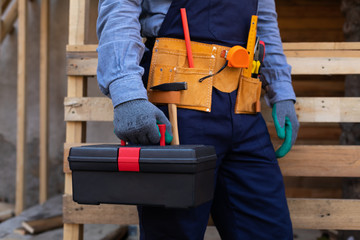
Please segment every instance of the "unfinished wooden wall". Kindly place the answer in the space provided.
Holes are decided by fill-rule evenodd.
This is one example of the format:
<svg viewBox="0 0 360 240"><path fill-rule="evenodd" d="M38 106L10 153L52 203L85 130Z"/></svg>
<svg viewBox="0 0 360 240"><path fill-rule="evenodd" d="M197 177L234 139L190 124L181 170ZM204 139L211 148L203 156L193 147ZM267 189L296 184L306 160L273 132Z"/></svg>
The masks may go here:
<svg viewBox="0 0 360 240"><path fill-rule="evenodd" d="M279 27L281 32L281 37L284 42L340 42L344 41L344 35L342 29L344 22L344 17L340 10L341 0L276 0ZM293 75L293 86L296 93L297 97L340 97L344 96L344 87L345 75ZM286 177L285 180L288 197L330 197L341 198L342 194L342 178L322 178ZM301 126L298 136L297 144L331 144L338 145L341 132L340 123L302 124ZM270 129L271 137L276 138L275 129L271 125Z"/></svg>

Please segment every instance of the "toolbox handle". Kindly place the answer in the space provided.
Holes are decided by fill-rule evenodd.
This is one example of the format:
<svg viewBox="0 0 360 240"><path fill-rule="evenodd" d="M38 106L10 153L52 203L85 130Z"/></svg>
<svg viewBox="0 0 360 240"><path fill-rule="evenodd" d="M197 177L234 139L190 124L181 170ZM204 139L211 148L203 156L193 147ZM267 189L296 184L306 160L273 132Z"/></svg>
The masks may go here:
<svg viewBox="0 0 360 240"><path fill-rule="evenodd" d="M160 146L164 146L166 145L165 143L165 139L166 125L164 124L157 124L158 128L159 128L160 136ZM121 146L126 146L126 142L123 140L121 140Z"/></svg>

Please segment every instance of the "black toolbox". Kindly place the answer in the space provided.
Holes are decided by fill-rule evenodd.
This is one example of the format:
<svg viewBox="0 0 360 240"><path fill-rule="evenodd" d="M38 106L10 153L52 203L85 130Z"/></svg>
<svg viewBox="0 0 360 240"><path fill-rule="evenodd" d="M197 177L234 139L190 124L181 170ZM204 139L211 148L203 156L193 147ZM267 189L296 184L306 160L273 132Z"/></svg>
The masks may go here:
<svg viewBox="0 0 360 240"><path fill-rule="evenodd" d="M125 146L105 144L75 147L71 147L68 158L73 180L73 201L82 204L98 204L102 203L117 204L127 204L161 206L179 208L185 208L194 207L211 200L213 196L215 180L216 155L214 147L202 145L152 146Z"/></svg>

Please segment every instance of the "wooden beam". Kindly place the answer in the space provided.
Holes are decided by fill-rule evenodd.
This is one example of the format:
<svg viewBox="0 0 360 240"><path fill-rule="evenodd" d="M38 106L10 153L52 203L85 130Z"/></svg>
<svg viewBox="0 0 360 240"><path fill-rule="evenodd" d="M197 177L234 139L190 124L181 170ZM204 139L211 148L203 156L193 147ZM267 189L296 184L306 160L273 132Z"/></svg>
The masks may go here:
<svg viewBox="0 0 360 240"><path fill-rule="evenodd" d="M337 229L360 230L360 200L323 199L288 199L288 203L293 225L294 228L309 229ZM108 224L138 224L138 218L136 208L137 206L104 204L102 205L81 205L72 201L72 195L64 195L63 201L64 203L64 215L63 222L68 223Z"/></svg>
<svg viewBox="0 0 360 240"><path fill-rule="evenodd" d="M36 234L61 227L63 223L61 214L60 216L56 216L48 218L34 220L26 221L22 222L22 227L26 229L26 231L30 233L31 234Z"/></svg>
<svg viewBox="0 0 360 240"><path fill-rule="evenodd" d="M9 4L11 0L2 0L1 3L1 12L5 12L5 11ZM15 1L17 0L13 0Z"/></svg>
<svg viewBox="0 0 360 240"><path fill-rule="evenodd" d="M64 195L63 200L63 219L64 223L95 224L114 224L125 225L138 224L138 217L137 213L136 206L124 205L114 205L110 204L98 205L81 205L73 202L71 195Z"/></svg>
<svg viewBox="0 0 360 240"><path fill-rule="evenodd" d="M327 145L318 145L314 146L308 145L295 145L289 153L285 157L278 160L282 172L284 176L289 176L296 177L294 176L315 177L360 177L360 146ZM72 171L70 170L67 158L71 147L87 145L95 145L98 143L75 144L64 144L64 171L68 173Z"/></svg>
<svg viewBox="0 0 360 240"><path fill-rule="evenodd" d="M14 229L14 231L12 231L16 234L22 235L26 235L27 233L26 229L22 227Z"/></svg>
<svg viewBox="0 0 360 240"><path fill-rule="evenodd" d="M25 203L25 195L24 197L25 189L25 181L24 177L26 148L26 42L27 34L26 36L27 14L27 0L19 0L18 9L19 13L18 28L18 55L17 86L17 138L16 153L17 157L16 172L16 189L15 212L18 216L24 209Z"/></svg>
<svg viewBox="0 0 360 240"><path fill-rule="evenodd" d="M284 43L284 52L287 57L289 64L292 65L292 75L322 75L335 74L339 75L350 74L360 74L360 69L358 68L358 64L360 56L360 43L350 43L331 42L327 43ZM67 61L67 74L74 76L96 76L97 60L96 45L87 45L83 46L75 45L68 45L67 48L68 52Z"/></svg>
<svg viewBox="0 0 360 240"><path fill-rule="evenodd" d="M302 50L310 50L314 51L327 50L331 51L336 50L355 50L359 51L360 49L360 42L295 42L293 43L283 43L283 48L285 52L289 51Z"/></svg>
<svg viewBox="0 0 360 240"><path fill-rule="evenodd" d="M65 108L65 121L113 121L113 107L110 99L103 97L93 97L91 98L65 98L64 104Z"/></svg>
<svg viewBox="0 0 360 240"><path fill-rule="evenodd" d="M40 134L39 153L40 157L39 170L39 203L42 204L47 200L48 196L47 186L48 178L48 33L49 11L49 0L42 0L41 3L40 30L40 97L40 125L39 127L40 131L39 136Z"/></svg>
<svg viewBox="0 0 360 240"><path fill-rule="evenodd" d="M88 12L89 0L70 0L69 7L69 34L68 43L71 45L82 45L85 43L86 23L86 17ZM85 139L85 123L77 122L66 122L66 142L70 143L83 142ZM78 77L74 77L68 76L67 97L81 97L86 95L86 79L82 76ZM64 224L64 231L63 240L83 240L83 225L73 224ZM70 173L65 173L65 194L72 194L72 181Z"/></svg>
<svg viewBox="0 0 360 240"><path fill-rule="evenodd" d="M337 30L342 28L343 23L342 18L336 18L332 17L326 17L320 18L316 17L296 18L286 18L286 21L281 21L283 20L278 21L279 27L281 31L285 31L289 29L294 30L311 30L315 29L320 31L320 30L324 31L325 30L332 29Z"/></svg>
<svg viewBox="0 0 360 240"><path fill-rule="evenodd" d="M66 51L69 52L96 52L96 50L98 46L97 44L86 44L84 45L67 45L66 47Z"/></svg>
<svg viewBox="0 0 360 240"><path fill-rule="evenodd" d="M0 35L0 43L3 41L7 34L11 31L16 20L18 16L19 12L18 10L19 0L14 0L11 4L10 9L9 9L4 17L5 18L1 18L0 25L1 25L0 30L1 28Z"/></svg>
<svg viewBox="0 0 360 240"><path fill-rule="evenodd" d="M305 229L326 229L349 230L360 230L360 200L329 199L288 199L288 204L293 225L294 228Z"/></svg>
<svg viewBox="0 0 360 240"><path fill-rule="evenodd" d="M356 58L360 58L360 50L346 50L342 49L338 50L328 50L324 49L326 50L298 50L284 51L285 55L289 58L290 57L317 58L323 57L328 58L351 58L355 57Z"/></svg>
<svg viewBox="0 0 360 240"><path fill-rule="evenodd" d="M358 68L359 58L353 57L340 58L330 57L300 57L302 58L294 57L288 57L287 59L288 63L292 66L292 75L317 75L336 74L340 75L347 74L360 74L360 69Z"/></svg>
<svg viewBox="0 0 360 240"><path fill-rule="evenodd" d="M350 50L359 51L360 49L360 42L293 42L289 43L283 43L283 48L285 52L290 51L302 50L303 51L309 51L311 50L317 52L317 51L326 50L332 51L341 50ZM69 52L95 52L98 45L94 44L76 45L72 45L70 44L66 46L66 51Z"/></svg>
<svg viewBox="0 0 360 240"><path fill-rule="evenodd" d="M96 75L97 63L98 63L97 54L96 52L71 52L67 54L67 69L68 75L73 76L79 76L83 75L87 76Z"/></svg>
<svg viewBox="0 0 360 240"><path fill-rule="evenodd" d="M296 111L300 122L320 122L324 123L326 122L330 123L347 122L360 122L360 109L357 107L360 103L360 98L351 98L333 97L329 98L323 97L308 97L304 98L298 97L295 105ZM110 99L103 97L82 98L80 97L69 97L64 100L65 111L64 109L65 121L113 121L113 107ZM271 113L272 109L266 106L263 100L262 113L266 121L272 121Z"/></svg>
<svg viewBox="0 0 360 240"><path fill-rule="evenodd" d="M344 97L305 97L303 98L299 97L296 102L295 107L298 117L299 122L318 122L325 123L356 122L360 122L360 109L356 106L359 106L360 102L360 98ZM271 113L272 109L266 106L263 100L262 113L266 121L272 121Z"/></svg>
<svg viewBox="0 0 360 240"><path fill-rule="evenodd" d="M319 145L317 146L295 145L289 153L285 157L278 160L282 172L284 176L304 176L311 177L309 176L320 177L360 177L360 146L340 146L335 145L329 146L324 145L324 146Z"/></svg>
<svg viewBox="0 0 360 240"><path fill-rule="evenodd" d="M6 210L0 211L0 223L4 221L13 217L14 215L14 211L13 209L10 209Z"/></svg>

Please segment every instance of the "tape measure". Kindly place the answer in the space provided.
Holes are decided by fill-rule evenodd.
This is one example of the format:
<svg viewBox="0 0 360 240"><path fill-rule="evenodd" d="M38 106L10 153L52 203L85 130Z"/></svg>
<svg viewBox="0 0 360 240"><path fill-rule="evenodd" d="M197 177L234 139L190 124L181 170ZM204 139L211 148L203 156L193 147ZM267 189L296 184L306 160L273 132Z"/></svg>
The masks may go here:
<svg viewBox="0 0 360 240"><path fill-rule="evenodd" d="M248 68L249 66L249 59L248 54L246 49L242 47L237 45L237 46L232 47L227 53L226 57L225 57L228 61L228 65L229 67L242 68Z"/></svg>

